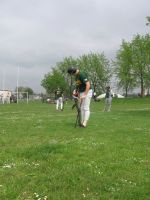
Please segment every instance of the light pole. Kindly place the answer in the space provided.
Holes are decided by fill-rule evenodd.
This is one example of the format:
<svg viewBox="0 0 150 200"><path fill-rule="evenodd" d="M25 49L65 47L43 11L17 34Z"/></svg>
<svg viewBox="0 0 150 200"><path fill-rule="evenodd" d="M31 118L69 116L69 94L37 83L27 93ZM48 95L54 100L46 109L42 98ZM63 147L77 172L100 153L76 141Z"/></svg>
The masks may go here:
<svg viewBox="0 0 150 200"><path fill-rule="evenodd" d="M17 102L18 104L19 96L19 90L18 92L19 86L19 68L18 66L17 73Z"/></svg>

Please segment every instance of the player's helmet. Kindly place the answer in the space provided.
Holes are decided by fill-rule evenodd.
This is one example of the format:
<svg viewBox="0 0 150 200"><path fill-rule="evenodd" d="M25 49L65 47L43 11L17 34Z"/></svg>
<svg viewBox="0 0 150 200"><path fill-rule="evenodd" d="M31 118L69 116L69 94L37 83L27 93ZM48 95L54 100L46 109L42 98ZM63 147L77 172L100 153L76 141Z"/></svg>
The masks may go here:
<svg viewBox="0 0 150 200"><path fill-rule="evenodd" d="M70 75L75 74L77 69L75 67L70 67L70 69L69 67L67 71Z"/></svg>

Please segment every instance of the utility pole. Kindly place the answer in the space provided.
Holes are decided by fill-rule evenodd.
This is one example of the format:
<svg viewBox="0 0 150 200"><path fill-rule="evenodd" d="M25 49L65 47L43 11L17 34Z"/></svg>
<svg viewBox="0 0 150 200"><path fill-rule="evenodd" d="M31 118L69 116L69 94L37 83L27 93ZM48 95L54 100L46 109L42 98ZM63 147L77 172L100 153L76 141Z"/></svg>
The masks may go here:
<svg viewBox="0 0 150 200"><path fill-rule="evenodd" d="M17 73L17 104L19 100L19 90L18 92L19 86L19 68L18 66Z"/></svg>

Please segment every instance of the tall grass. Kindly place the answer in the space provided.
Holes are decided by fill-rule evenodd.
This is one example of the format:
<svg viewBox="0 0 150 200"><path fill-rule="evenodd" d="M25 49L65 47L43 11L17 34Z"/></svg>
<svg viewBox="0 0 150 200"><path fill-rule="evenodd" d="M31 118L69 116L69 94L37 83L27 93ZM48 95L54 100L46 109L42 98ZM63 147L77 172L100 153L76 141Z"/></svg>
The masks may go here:
<svg viewBox="0 0 150 200"><path fill-rule="evenodd" d="M80 200L84 199L93 200L106 200L110 199L129 200L146 200L150 199L150 98L139 99L113 99L111 112L103 112L104 101L96 102L92 102L91 107L91 117L87 128L74 128L76 117L76 111L71 109L73 102L69 102L65 107L64 111L56 112L54 104L44 104L40 102L29 102L29 104L20 104L0 105L0 199L5 200L31 200L35 199L62 200Z"/></svg>

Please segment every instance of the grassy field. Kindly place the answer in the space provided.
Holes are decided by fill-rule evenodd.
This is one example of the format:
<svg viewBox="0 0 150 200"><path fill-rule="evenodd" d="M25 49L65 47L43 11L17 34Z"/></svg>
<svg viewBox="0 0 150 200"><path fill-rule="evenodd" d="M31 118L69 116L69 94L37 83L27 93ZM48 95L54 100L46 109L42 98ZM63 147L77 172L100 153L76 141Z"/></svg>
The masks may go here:
<svg viewBox="0 0 150 200"><path fill-rule="evenodd" d="M112 105L112 112L102 112L104 105L104 101L91 103L91 117L87 128L74 128L76 116L76 111L71 109L73 102L69 102L65 107L64 112L55 112L55 104L43 104L40 102L34 102L6 105L0 105L0 200L80 200L84 199L91 200L146 200L150 199L150 98L136 99L114 99Z"/></svg>

